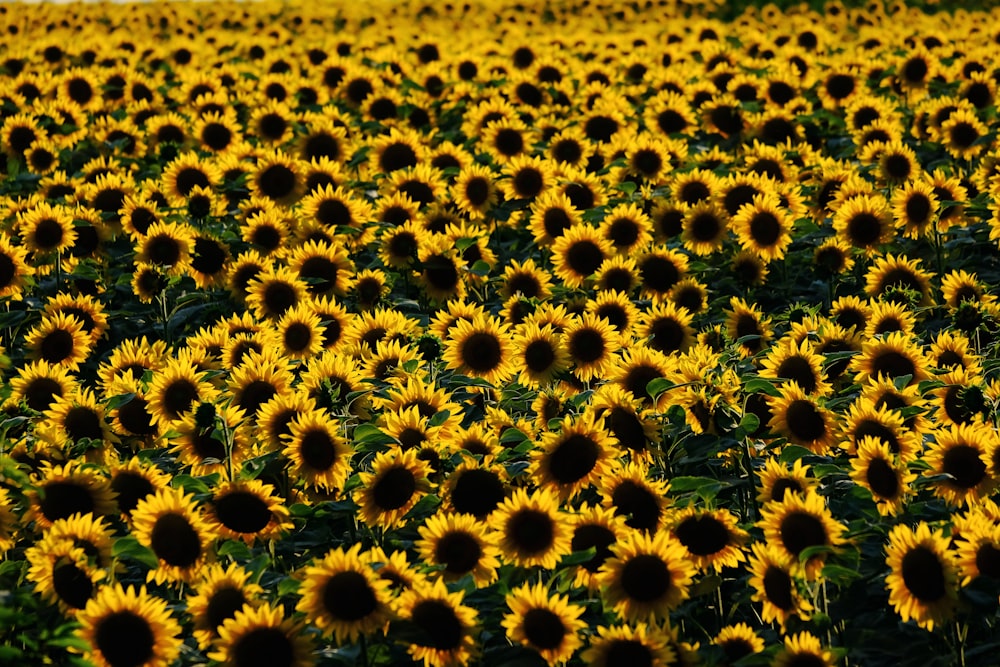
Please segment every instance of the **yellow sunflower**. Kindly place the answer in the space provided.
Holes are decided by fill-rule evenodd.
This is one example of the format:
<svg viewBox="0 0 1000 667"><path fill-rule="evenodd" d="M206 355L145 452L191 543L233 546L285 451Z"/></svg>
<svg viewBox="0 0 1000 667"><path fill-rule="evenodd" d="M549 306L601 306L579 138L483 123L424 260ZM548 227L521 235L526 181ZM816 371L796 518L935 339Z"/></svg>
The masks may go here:
<svg viewBox="0 0 1000 667"><path fill-rule="evenodd" d="M432 566L441 567L441 576L447 583L469 575L477 587L488 586L496 580L499 566L499 551L494 543L495 536L485 524L468 514L454 514L440 512L428 518L418 530L420 538L414 543L424 562Z"/></svg>
<svg viewBox="0 0 1000 667"><path fill-rule="evenodd" d="M168 667L178 658L182 644L180 626L170 614L165 600L148 593L144 587L137 590L132 586L125 590L120 583L103 587L91 598L77 618L80 624L77 634L89 647L84 653L85 658L100 667L118 667L122 665L134 665L138 667Z"/></svg>
<svg viewBox="0 0 1000 667"><path fill-rule="evenodd" d="M254 607L244 606L231 617L226 619L218 630L219 637L208 657L223 664L234 665L264 661L273 664L271 656L282 656L284 667L311 667L314 663L311 651L311 642L304 633L301 624L287 618L285 610L281 606L274 607L265 603Z"/></svg>
<svg viewBox="0 0 1000 667"><path fill-rule="evenodd" d="M264 590L258 585L250 581L251 574L237 564L231 564L227 567L220 564L214 564L206 567L200 580L194 587L186 602L187 612L194 624L194 636L200 648L206 651L218 638L219 629L225 621L232 618L247 605L254 606Z"/></svg>
<svg viewBox="0 0 1000 667"><path fill-rule="evenodd" d="M211 553L210 548L215 532L215 526L204 518L202 511L196 506L192 496L173 488L164 488L138 502L132 514L133 532L139 542L153 551L158 561L158 567L148 573L147 579L160 584L167 582L190 582L196 579Z"/></svg>
<svg viewBox="0 0 1000 667"><path fill-rule="evenodd" d="M761 615L764 622L778 622L783 629L791 618L797 617L807 621L813 607L801 593L799 581L796 577L794 560L785 555L777 544L755 542L751 547L752 554L749 560L750 579L749 584L754 591L752 599L763 603Z"/></svg>
<svg viewBox="0 0 1000 667"><path fill-rule="evenodd" d="M645 621L659 621L667 618L670 612L688 597L696 566L688 559L684 546L669 533L659 532L652 535L636 532L611 547L613 558L606 561L599 578L606 608L612 609L622 618L630 622Z"/></svg>
<svg viewBox="0 0 1000 667"><path fill-rule="evenodd" d="M308 619L326 635L332 635L338 643L355 642L359 636L369 635L383 627L391 616L388 581L378 577L360 556L361 544L356 544L345 551L342 547L332 550L321 559L317 559L302 571L303 583L297 610L305 614Z"/></svg>
<svg viewBox="0 0 1000 667"><path fill-rule="evenodd" d="M461 591L449 592L443 581L439 579L433 583L420 583L400 594L395 603L397 616L413 625L420 634L409 641L408 652L413 659L423 661L424 667L447 667L466 664L476 653L475 633L477 628L477 613L475 609L462 603L465 594Z"/></svg>
<svg viewBox="0 0 1000 667"><path fill-rule="evenodd" d="M557 429L543 433L538 447L531 452L532 460L531 474L538 480L539 486L554 490L561 499L570 499L609 473L613 449L603 419L595 416L594 411L585 411L581 416L564 418Z"/></svg>
<svg viewBox="0 0 1000 667"><path fill-rule="evenodd" d="M781 501L773 501L761 510L762 519L758 524L763 530L768 543L777 547L784 557L790 560L793 571L801 569L810 581L818 577L826 559L826 551L814 552L799 563L800 555L806 550L821 546L831 551L844 542L843 536L844 526L834 519L826 505L824 498L813 491L808 491L803 495L786 493Z"/></svg>
<svg viewBox="0 0 1000 667"><path fill-rule="evenodd" d="M670 518L670 533L683 545L688 560L701 571L713 570L718 571L725 567L735 567L745 559L743 547L750 535L737 525L736 518L727 510L701 510L694 508L688 508L677 513Z"/></svg>
<svg viewBox="0 0 1000 667"><path fill-rule="evenodd" d="M579 618L586 609L570 603L568 597L549 593L542 582L534 585L525 584L514 589L506 595L506 603L511 612L505 615L501 625L505 629L508 639L534 650L550 665L564 664L583 643L579 633L588 625Z"/></svg>
<svg viewBox="0 0 1000 667"><path fill-rule="evenodd" d="M501 552L504 560L522 567L540 566L549 569L554 568L561 557L570 553L572 525L569 517L558 511L558 498L553 492L546 489L537 490L529 494L523 487L499 504L489 518L490 526L497 531Z"/></svg>
<svg viewBox="0 0 1000 667"><path fill-rule="evenodd" d="M957 601L958 573L954 555L949 548L948 539L941 530L932 531L928 524L921 521L915 530L904 524L894 526L889 534L889 543L886 549L886 563L891 571L886 577L886 587L889 593L889 602L904 621L914 620L918 625L928 630L933 630L935 625L940 626L952 618Z"/></svg>

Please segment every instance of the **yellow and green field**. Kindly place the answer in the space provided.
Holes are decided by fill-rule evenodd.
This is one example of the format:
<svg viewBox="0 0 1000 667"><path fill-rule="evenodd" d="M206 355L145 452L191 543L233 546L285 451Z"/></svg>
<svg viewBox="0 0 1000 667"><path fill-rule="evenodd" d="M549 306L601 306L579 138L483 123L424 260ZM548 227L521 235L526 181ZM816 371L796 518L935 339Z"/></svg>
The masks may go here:
<svg viewBox="0 0 1000 667"><path fill-rule="evenodd" d="M227 664L235 667L525 665L801 667L991 665L1000 649L1000 433L1000 151L996 105L1000 68L1000 11L897 2L732 5L671 0L490 0L317 3L264 1L0 5L0 506L0 664L149 667Z"/></svg>

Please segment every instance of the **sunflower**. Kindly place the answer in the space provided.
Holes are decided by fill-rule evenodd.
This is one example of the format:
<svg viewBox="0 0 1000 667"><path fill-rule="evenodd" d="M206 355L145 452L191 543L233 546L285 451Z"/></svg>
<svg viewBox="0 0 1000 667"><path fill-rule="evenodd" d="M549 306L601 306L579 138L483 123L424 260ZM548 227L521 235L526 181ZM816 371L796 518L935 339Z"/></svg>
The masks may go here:
<svg viewBox="0 0 1000 667"><path fill-rule="evenodd" d="M831 237L815 247L813 254L813 262L825 275L832 276L844 273L850 270L854 264L854 259L852 255L852 247L845 241L838 237Z"/></svg>
<svg viewBox="0 0 1000 667"><path fill-rule="evenodd" d="M256 254L258 250L265 256L276 255L287 246L289 234L288 223L283 214L276 210L261 210L248 216L241 227L242 240L257 247L257 250L248 251ZM244 289L249 280L242 280ZM252 253L249 257L255 257Z"/></svg>
<svg viewBox="0 0 1000 667"><path fill-rule="evenodd" d="M901 457L893 454L885 442L871 436L865 436L858 444L856 457L852 460L851 478L870 492L880 514L884 516L897 515L902 511L906 498L911 493L910 486L917 476L908 472Z"/></svg>
<svg viewBox="0 0 1000 667"><path fill-rule="evenodd" d="M620 466L614 473L600 480L599 484L602 497L602 504L614 510L615 515L624 517L626 526L648 534L656 534L667 513L669 483L649 478L649 466L644 462L634 461Z"/></svg>
<svg viewBox="0 0 1000 667"><path fill-rule="evenodd" d="M188 196L196 187L209 188L215 188L222 182L222 172L215 166L214 162L201 158L194 153L184 153L169 163L165 168L161 177L163 185L171 204L176 207L184 205Z"/></svg>
<svg viewBox="0 0 1000 667"><path fill-rule="evenodd" d="M432 471L429 463L419 458L417 449L405 450L399 448L377 454L372 463L370 472L360 473L361 486L354 492L355 502L360 506L359 515L366 524L390 529L403 524L405 516L430 489L428 478Z"/></svg>
<svg viewBox="0 0 1000 667"><path fill-rule="evenodd" d="M513 350L511 363L519 369L518 382L529 389L550 385L562 372L568 369L570 361L563 338L549 325L540 326L535 323L528 323L516 328L512 342Z"/></svg>
<svg viewBox="0 0 1000 667"><path fill-rule="evenodd" d="M976 424L953 424L947 428L941 427L933 435L933 440L924 456L934 475L940 475L946 478L933 484L934 493L950 505L959 507L973 504L991 493L997 483L990 471L990 456L997 447L997 437L991 428Z"/></svg>
<svg viewBox="0 0 1000 667"><path fill-rule="evenodd" d="M594 298L588 300L586 311L593 314L600 319L605 319L626 341L630 337L633 325L639 320L639 310L625 293L615 290L600 291Z"/></svg>
<svg viewBox="0 0 1000 667"><path fill-rule="evenodd" d="M202 149L218 154L224 153L236 145L242 137L240 127L228 115L211 112L200 116L193 126L192 131L192 136L200 145Z"/></svg>
<svg viewBox="0 0 1000 667"><path fill-rule="evenodd" d="M508 494L508 475L505 468L493 462L492 457L485 457L480 461L466 460L447 476L442 495L444 506L459 514L469 514L481 520L490 516L500 505Z"/></svg>
<svg viewBox="0 0 1000 667"><path fill-rule="evenodd" d="M603 419L595 417L594 411L585 411L579 418L567 417L561 422L558 432L543 432L538 448L532 451L532 473L537 479L540 486L553 489L563 499L571 498L608 473L612 451L610 439L606 435Z"/></svg>
<svg viewBox="0 0 1000 667"><path fill-rule="evenodd" d="M210 554L210 547L216 527L205 519L201 511L195 504L192 496L173 488L164 488L139 501L132 514L133 532L139 542L153 551L158 561L158 567L148 573L147 580L162 584L166 582L190 582L197 578Z"/></svg>
<svg viewBox="0 0 1000 667"><path fill-rule="evenodd" d="M261 143L276 145L284 144L294 137L295 131L292 112L288 105L276 100L269 100L253 110L247 123L248 135L256 137Z"/></svg>
<svg viewBox="0 0 1000 667"><path fill-rule="evenodd" d="M320 297L312 300L309 304L310 310L320 317L320 324L319 329L323 351L335 351L354 342L350 326L354 315L349 313L345 307L337 302L333 297Z"/></svg>
<svg viewBox="0 0 1000 667"><path fill-rule="evenodd" d="M593 285L599 294L610 291L626 294L631 294L639 283L638 267L634 259L625 255L617 255L604 260L594 275Z"/></svg>
<svg viewBox="0 0 1000 667"><path fill-rule="evenodd" d="M963 270L953 270L943 277L941 285L942 293L945 303L952 312L956 311L964 302L981 303L991 302L993 297L985 294L985 287L974 273L969 273Z"/></svg>
<svg viewBox="0 0 1000 667"><path fill-rule="evenodd" d="M563 330L562 339L569 358L573 365L573 372L582 382L587 382L596 377L604 376L611 367L613 356L619 348L621 343L619 335L606 320L600 319L591 313L585 313L581 316L573 318Z"/></svg>
<svg viewBox="0 0 1000 667"><path fill-rule="evenodd" d="M892 212L898 226L902 227L904 236L915 239L927 234L931 227L939 207L938 199L932 186L923 179L915 179L908 181L895 190L891 199L892 207Z"/></svg>
<svg viewBox="0 0 1000 667"><path fill-rule="evenodd" d="M832 653L823 647L819 639L808 632L801 632L795 635L789 635L785 637L783 647L776 655L772 664L776 667L797 667L803 665L809 665L813 667L833 667L837 661Z"/></svg>
<svg viewBox="0 0 1000 667"><path fill-rule="evenodd" d="M530 494L522 487L499 504L489 518L489 525L498 533L501 552L505 560L521 567L530 567L538 565L544 568L553 568L562 556L570 553L572 524L568 517L558 511L558 497L549 489L539 489Z"/></svg>
<svg viewBox="0 0 1000 667"><path fill-rule="evenodd" d="M968 160L976 157L984 150L988 148L991 142L983 139L989 139L988 128L971 110L960 108L953 113L941 124L940 131L942 142L950 155L957 160Z"/></svg>
<svg viewBox="0 0 1000 667"><path fill-rule="evenodd" d="M880 299L872 302L870 312L869 320L864 330L864 336L869 339L892 332L899 332L909 335L915 334L916 317L907 303L899 303L892 301L884 301ZM906 292L898 294L899 298L906 299ZM897 294L889 294L890 298L895 298Z"/></svg>
<svg viewBox="0 0 1000 667"><path fill-rule="evenodd" d="M614 437L619 451L623 453L627 452L633 458L645 459L650 456L659 440L659 430L652 411L643 409L641 400L635 398L619 385L607 383L598 388L592 396L589 407L597 417L603 417L608 434Z"/></svg>
<svg viewBox="0 0 1000 667"><path fill-rule="evenodd" d="M886 563L891 571L886 577L886 587L889 593L889 601L905 623L912 619L920 626L929 631L943 624L953 616L957 600L957 583L958 573L954 555L948 547L948 540L942 531L932 531L928 524L921 521L915 530L905 525L895 525L889 533L889 543L886 549Z"/></svg>
<svg viewBox="0 0 1000 667"><path fill-rule="evenodd" d="M863 398L855 401L844 416L842 429L844 440L840 447L854 455L860 442L866 437L871 437L887 445L890 451L907 462L913 460L922 449L921 434L906 426L904 419L899 413L890 409L886 405L877 406L870 400Z"/></svg>
<svg viewBox="0 0 1000 667"><path fill-rule="evenodd" d="M920 260L911 260L902 255L896 256L889 254L877 259L874 264L870 267L866 276L866 292L871 298L884 297L889 293L891 288L896 288L915 293L919 300L915 305L925 306L930 305L930 282L933 275L920 269Z"/></svg>
<svg viewBox="0 0 1000 667"><path fill-rule="evenodd" d="M188 614L194 622L194 636L202 650L208 650L219 637L219 630L225 621L232 618L246 606L253 607L264 591L260 586L250 581L250 573L234 563L226 567L218 563L205 567L203 575L186 601Z"/></svg>
<svg viewBox="0 0 1000 667"><path fill-rule="evenodd" d="M585 663L594 667L629 667L640 664L652 667L665 667L676 664L676 655L670 644L670 638L655 626L640 622L634 622L626 625L608 627L603 625L597 629L597 633L591 636L589 647L582 653L581 658Z"/></svg>
<svg viewBox="0 0 1000 667"><path fill-rule="evenodd" d="M136 253L135 258L138 263L147 263L172 275L180 275L187 271L194 248L194 235L190 227L185 224L155 222L149 227L145 236L136 241Z"/></svg>
<svg viewBox="0 0 1000 667"><path fill-rule="evenodd" d="M686 249L697 255L708 255L720 250L728 232L729 221L725 211L716 204L708 201L700 201L690 206L686 213L682 226L682 232L681 237Z"/></svg>
<svg viewBox="0 0 1000 667"><path fill-rule="evenodd" d="M822 366L825 359L816 353L813 345L807 339L798 344L789 338L784 338L771 348L761 363L760 377L787 380L796 384L809 396L826 396L833 388L826 381Z"/></svg>
<svg viewBox="0 0 1000 667"><path fill-rule="evenodd" d="M170 615L166 601L147 593L145 587L136 590L133 586L126 589L119 584L105 586L96 592L77 617L81 627L76 634L89 646L84 652L84 658L101 667L117 667L121 665L135 665L141 667L168 667L178 658L182 644L180 626Z"/></svg>
<svg viewBox="0 0 1000 667"><path fill-rule="evenodd" d="M492 317L476 316L472 321L460 320L451 327L448 338L445 343L443 358L448 367L466 375L482 378L493 384L501 384L514 373L514 369L511 361L512 343L508 327Z"/></svg>
<svg viewBox="0 0 1000 667"><path fill-rule="evenodd" d="M582 223L581 210L575 206L569 196L562 192L550 190L535 200L530 206L529 228L532 232L535 243L541 246L551 246L569 230Z"/></svg>
<svg viewBox="0 0 1000 667"><path fill-rule="evenodd" d="M618 205L608 211L599 227L603 235L613 246L616 253L625 254L631 253L634 249L646 247L652 239L653 222L636 204L628 203Z"/></svg>
<svg viewBox="0 0 1000 667"><path fill-rule="evenodd" d="M554 270L566 286L575 288L583 286L587 281L614 252L611 242L603 236L599 230L585 224L578 224L569 227L561 236L556 239L552 247Z"/></svg>
<svg viewBox="0 0 1000 667"><path fill-rule="evenodd" d="M465 263L453 242L445 235L434 235L419 247L418 258L421 268L419 279L424 293L438 304L451 300L464 298L466 286L463 274Z"/></svg>
<svg viewBox="0 0 1000 667"><path fill-rule="evenodd" d="M93 513L98 516L105 516L114 513L114 499L108 480L93 467L75 460L71 460L62 465L55 465L47 461L43 461L38 472L38 480L33 483L34 488L27 491L26 495L31 504L30 515L42 528L48 528L57 520L70 518L75 514Z"/></svg>
<svg viewBox="0 0 1000 667"><path fill-rule="evenodd" d="M377 576L360 555L361 545L356 544L347 550L340 548L328 552L324 558L315 561L302 571L303 584L297 610L305 614L308 619L326 635L333 635L337 643L356 642L359 636L368 635L382 628L390 618L388 581Z"/></svg>
<svg viewBox="0 0 1000 667"><path fill-rule="evenodd" d="M757 252L766 261L782 259L791 240L792 222L787 212L781 205L777 195L759 194L754 196L750 204L744 204L732 218L732 226L744 250Z"/></svg>
<svg viewBox="0 0 1000 667"><path fill-rule="evenodd" d="M764 349L773 335L770 325L770 318L765 318L756 305L751 305L744 300L737 297L731 297L730 302L731 310L727 311L726 326L729 337L738 343L738 349L742 357L751 357Z"/></svg>
<svg viewBox="0 0 1000 667"><path fill-rule="evenodd" d="M302 165L300 161L278 150L273 150L260 155L250 178L250 184L255 195L269 199L277 204L284 206L289 206L299 199L304 190L305 185Z"/></svg>
<svg viewBox="0 0 1000 667"><path fill-rule="evenodd" d="M669 613L689 596L689 589L696 569L687 557L683 545L668 533L660 532L652 534L636 532L611 547L613 557L606 562L599 577L603 597L606 608L613 609L622 618L631 622L642 621L657 621L667 618Z"/></svg>
<svg viewBox="0 0 1000 667"><path fill-rule="evenodd" d="M169 485L170 477L155 466L149 463L145 463L136 458L131 458L127 462L114 465L110 467L110 488L115 495L115 499L120 515L128 521L132 520L131 515L140 500L144 499Z"/></svg>
<svg viewBox="0 0 1000 667"><path fill-rule="evenodd" d="M33 583L35 592L48 602L59 606L60 610L67 614L84 609L87 603L93 596L105 574L103 570L90 562L83 548L77 546L70 540L45 541L26 549L24 555L29 567L26 578Z"/></svg>
<svg viewBox="0 0 1000 667"><path fill-rule="evenodd" d="M752 554L749 560L750 579L749 584L754 591L752 599L763 603L761 616L765 622L777 621L783 629L793 616L807 621L813 606L801 595L799 581L796 577L794 561L783 553L777 544L756 542L751 545Z"/></svg>
<svg viewBox="0 0 1000 667"><path fill-rule="evenodd" d="M18 229L25 247L28 251L42 255L48 255L69 250L74 244L77 238L77 233L73 223L73 216L70 209L59 205L53 206L45 202L41 202L18 215Z"/></svg>
<svg viewBox="0 0 1000 667"><path fill-rule="evenodd" d="M248 283L246 301L259 319L278 319L288 310L307 300L310 286L300 275L288 266L276 266L263 270Z"/></svg>
<svg viewBox="0 0 1000 667"><path fill-rule="evenodd" d="M86 361L91 349L91 339L83 330L83 323L74 316L62 312L44 317L40 324L28 331L24 338L24 344L30 351L31 358L75 371L82 362Z"/></svg>
<svg viewBox="0 0 1000 667"><path fill-rule="evenodd" d="M218 526L217 531L221 537L229 539L241 539L250 545L259 540L273 540L292 527L288 511L282 504L282 499L275 495L275 488L258 480L247 481L228 481L219 483L214 489L212 499L208 502L207 518Z"/></svg>
<svg viewBox="0 0 1000 667"><path fill-rule="evenodd" d="M653 380L668 379L675 370L676 363L672 358L661 352L644 346L634 346L626 349L608 375L608 379L620 386L635 398L643 402L644 407L663 409L667 398L666 391L655 397L649 391L648 386Z"/></svg>
<svg viewBox="0 0 1000 667"><path fill-rule="evenodd" d="M1000 576L1000 569L998 565L1000 553L1000 527L995 526L989 518L974 515L971 528L967 529L963 528L961 532L961 539L957 544L958 548L957 563L962 578L961 585L966 586L977 578L982 577L994 580ZM956 531L952 530L952 536L954 540Z"/></svg>
<svg viewBox="0 0 1000 667"><path fill-rule="evenodd" d="M543 583L533 585L525 584L512 590L505 598L511 613L505 615L501 624L510 640L534 650L551 666L567 662L582 644L580 633L587 624L579 619L585 608L569 603L568 596L550 595Z"/></svg>
<svg viewBox="0 0 1000 667"><path fill-rule="evenodd" d="M27 251L23 246L13 244L6 233L0 232L0 298L9 298L13 300L20 300L22 289L26 285L28 277L34 273L34 269L27 263Z"/></svg>
<svg viewBox="0 0 1000 667"><path fill-rule="evenodd" d="M808 580L816 580L825 562L826 552L814 553L799 563L801 552L817 547L825 547L832 550L843 542L844 527L833 518L825 504L823 497L812 491L808 491L803 495L786 493L781 501L771 502L761 510L762 518L758 524L763 530L769 544L777 546L783 556L791 561L793 569L801 568Z"/></svg>
<svg viewBox="0 0 1000 667"><path fill-rule="evenodd" d="M352 448L341 434L341 424L324 410L318 409L300 414L291 420L289 427L289 436L282 452L291 464L298 479L302 480L308 486L332 492L342 489L350 470L350 455Z"/></svg>
<svg viewBox="0 0 1000 667"><path fill-rule="evenodd" d="M89 389L79 389L68 395L57 398L45 413L46 424L35 432L53 444L63 447L68 453L77 453L81 447L87 449L87 456L91 454L90 449L95 446L117 442L106 421L104 408Z"/></svg>
<svg viewBox="0 0 1000 667"><path fill-rule="evenodd" d="M431 583L420 583L400 594L395 603L395 610L399 617L413 626L418 634L410 640L408 651L413 660L422 660L425 667L446 667L466 664L474 656L476 649L474 634L477 626L477 613L475 609L463 604L464 593L460 591L450 593L441 579Z"/></svg>
<svg viewBox="0 0 1000 667"><path fill-rule="evenodd" d="M872 254L881 246L890 242L894 235L893 221L886 201L879 195L869 195L861 194L848 200L835 211L833 218L833 227L839 238L853 247Z"/></svg>
<svg viewBox="0 0 1000 667"><path fill-rule="evenodd" d="M718 571L725 567L735 567L746 558L742 548L750 535L739 527L733 515L725 510L701 510L694 508L688 508L677 513L670 518L670 532L685 549L687 559L700 571L714 570Z"/></svg>
<svg viewBox="0 0 1000 667"><path fill-rule="evenodd" d="M850 368L856 372L854 380L861 385L871 380L886 379L895 382L902 378L910 377L906 385L915 384L927 379L930 362L919 347L913 337L903 332L895 331L880 338L870 339L863 343L861 353L851 360Z"/></svg>
<svg viewBox="0 0 1000 667"><path fill-rule="evenodd" d="M311 643L304 633L301 625L286 617L285 609L264 603L254 607L244 606L230 618L225 619L218 631L219 638L214 646L214 651L207 656L211 659L235 667L311 667L313 660L311 653Z"/></svg>
<svg viewBox="0 0 1000 667"><path fill-rule="evenodd" d="M488 527L469 514L439 513L428 518L418 530L420 538L415 544L424 562L441 568L441 576L447 583L469 575L477 587L488 586L496 580L500 563L498 559L499 551L492 541L494 537Z"/></svg>
<svg viewBox="0 0 1000 667"><path fill-rule="evenodd" d="M198 403L211 402L217 393L215 387L205 379L205 374L198 371L193 365L178 358L168 361L164 367L155 372L146 395L151 415L161 427L165 428L172 422L179 420Z"/></svg>

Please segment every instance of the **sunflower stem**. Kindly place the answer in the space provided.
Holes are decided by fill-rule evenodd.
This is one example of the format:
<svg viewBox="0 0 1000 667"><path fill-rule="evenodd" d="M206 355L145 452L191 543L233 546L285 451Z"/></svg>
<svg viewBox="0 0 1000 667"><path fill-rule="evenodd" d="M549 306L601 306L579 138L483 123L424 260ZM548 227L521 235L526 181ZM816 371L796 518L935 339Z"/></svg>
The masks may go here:
<svg viewBox="0 0 1000 667"><path fill-rule="evenodd" d="M954 623L954 628L956 640L956 649L959 667L966 667L965 652L965 644L968 631L968 627L965 623L960 623L956 620Z"/></svg>
<svg viewBox="0 0 1000 667"><path fill-rule="evenodd" d="M935 224L934 239L934 247L937 273L936 277L938 282L938 287L940 288L941 281L944 274L943 265L943 247L942 234Z"/></svg>
<svg viewBox="0 0 1000 667"><path fill-rule="evenodd" d="M363 632L360 636L360 646L362 659L363 663L366 667L370 664L369 660L367 642Z"/></svg>

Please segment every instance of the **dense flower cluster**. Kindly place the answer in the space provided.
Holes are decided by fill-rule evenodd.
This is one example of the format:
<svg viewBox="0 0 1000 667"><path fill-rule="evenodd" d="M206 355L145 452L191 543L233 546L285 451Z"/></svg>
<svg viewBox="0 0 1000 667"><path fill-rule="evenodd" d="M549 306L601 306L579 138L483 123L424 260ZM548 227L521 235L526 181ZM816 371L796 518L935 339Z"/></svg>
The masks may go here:
<svg viewBox="0 0 1000 667"><path fill-rule="evenodd" d="M996 428L1000 398L1000 148L996 143L997 13L911 9L902 3L732 10L712 3L471 0L467 2L195 3L0 7L0 289L4 376L0 397L0 659L11 664L69 663L105 667L205 664L281 667L408 664L688 665L979 664L995 651L1000 569L1000 438Z"/></svg>

